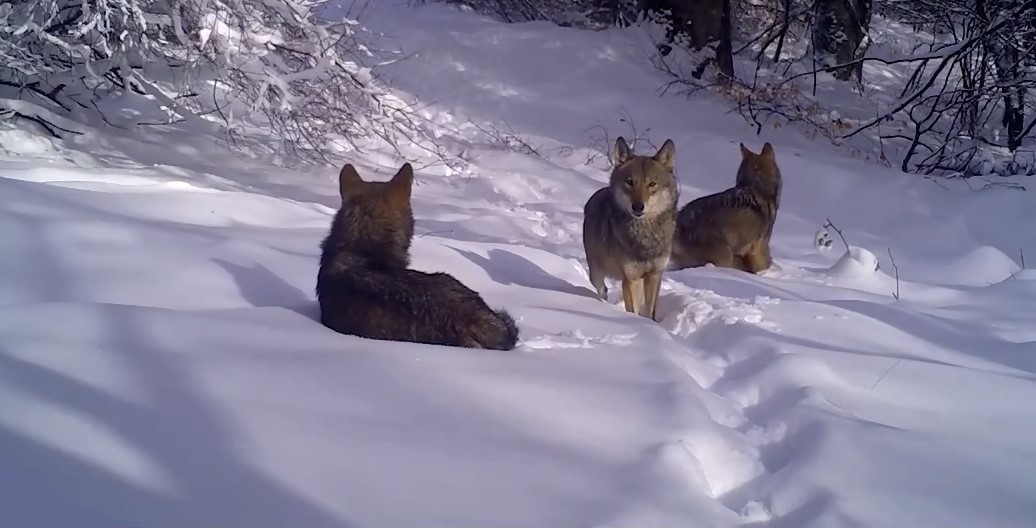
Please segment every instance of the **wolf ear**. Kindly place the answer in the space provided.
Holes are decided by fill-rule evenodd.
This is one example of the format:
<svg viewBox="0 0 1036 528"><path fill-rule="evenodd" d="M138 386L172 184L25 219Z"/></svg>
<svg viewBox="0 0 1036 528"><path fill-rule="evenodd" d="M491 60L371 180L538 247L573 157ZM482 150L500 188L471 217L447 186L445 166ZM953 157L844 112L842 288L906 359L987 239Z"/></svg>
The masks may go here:
<svg viewBox="0 0 1036 528"><path fill-rule="evenodd" d="M403 164L399 170L388 182L390 192L394 198L401 202L409 203L411 197L411 193L414 176L413 168L409 162Z"/></svg>
<svg viewBox="0 0 1036 528"><path fill-rule="evenodd" d="M741 155L743 160L748 159L755 154L749 150L743 143L740 143L740 149Z"/></svg>
<svg viewBox="0 0 1036 528"><path fill-rule="evenodd" d="M775 157L775 152L773 147L770 142L766 142L763 147L761 152L761 156L765 157L771 160Z"/></svg>
<svg viewBox="0 0 1036 528"><path fill-rule="evenodd" d="M617 138L614 149L614 157L616 166L626 162L634 156L632 151L624 138L620 136Z"/></svg>
<svg viewBox="0 0 1036 528"><path fill-rule="evenodd" d="M361 178L354 166L351 164L347 164L340 170L339 183L340 196L343 201L358 191L365 183Z"/></svg>
<svg viewBox="0 0 1036 528"><path fill-rule="evenodd" d="M667 139L660 149L653 157L655 161L660 163L670 170L674 167L676 154L675 145L671 139Z"/></svg>

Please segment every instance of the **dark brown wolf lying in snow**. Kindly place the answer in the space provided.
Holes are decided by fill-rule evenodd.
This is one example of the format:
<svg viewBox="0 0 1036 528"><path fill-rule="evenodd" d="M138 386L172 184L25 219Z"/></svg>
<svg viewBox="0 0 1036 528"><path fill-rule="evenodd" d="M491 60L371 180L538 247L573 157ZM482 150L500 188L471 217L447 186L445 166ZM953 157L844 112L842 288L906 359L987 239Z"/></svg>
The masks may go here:
<svg viewBox="0 0 1036 528"><path fill-rule="evenodd" d="M409 269L409 249L413 235L414 221L411 205L413 169L407 162L389 182L364 182L352 165L345 165L340 172L340 192L342 204L321 247L322 252L316 288L323 324L337 332L369 338L485 349L509 350L515 348L519 332L513 319L505 310L493 311L477 293L447 273L427 273Z"/></svg>

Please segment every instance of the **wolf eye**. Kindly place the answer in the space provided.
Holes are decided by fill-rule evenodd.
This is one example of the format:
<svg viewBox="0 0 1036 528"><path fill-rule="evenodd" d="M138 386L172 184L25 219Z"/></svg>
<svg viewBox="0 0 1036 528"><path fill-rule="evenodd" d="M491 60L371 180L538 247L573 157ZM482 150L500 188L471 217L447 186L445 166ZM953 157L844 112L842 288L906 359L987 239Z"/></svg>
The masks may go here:
<svg viewBox="0 0 1036 528"><path fill-rule="evenodd" d="M633 181L630 177L628 180L627 178L625 182L627 186L633 186Z"/></svg>
<svg viewBox="0 0 1036 528"><path fill-rule="evenodd" d="M648 183L648 187L650 188L654 188L657 184L657 182L653 181L652 181Z"/></svg>

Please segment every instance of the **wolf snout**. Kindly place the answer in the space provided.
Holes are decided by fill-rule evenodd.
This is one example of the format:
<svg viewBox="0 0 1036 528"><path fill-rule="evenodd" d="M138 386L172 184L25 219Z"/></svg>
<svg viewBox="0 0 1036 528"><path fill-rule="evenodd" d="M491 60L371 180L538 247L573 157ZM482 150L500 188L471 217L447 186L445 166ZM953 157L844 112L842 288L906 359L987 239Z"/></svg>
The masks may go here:
<svg viewBox="0 0 1036 528"><path fill-rule="evenodd" d="M635 202L631 204L631 211L634 216L639 217L643 216L645 207L643 203L637 203Z"/></svg>

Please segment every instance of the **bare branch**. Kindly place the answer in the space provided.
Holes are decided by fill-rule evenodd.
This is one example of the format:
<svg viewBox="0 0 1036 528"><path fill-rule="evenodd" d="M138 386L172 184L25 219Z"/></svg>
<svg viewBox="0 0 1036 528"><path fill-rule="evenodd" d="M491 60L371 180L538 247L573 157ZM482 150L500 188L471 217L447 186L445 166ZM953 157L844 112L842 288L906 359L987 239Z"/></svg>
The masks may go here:
<svg viewBox="0 0 1036 528"><path fill-rule="evenodd" d="M826 223L824 224L824 228L829 228L835 231L839 236L843 243L845 247L847 252L851 249L848 243L841 230L834 225L830 220L831 219L826 219Z"/></svg>
<svg viewBox="0 0 1036 528"><path fill-rule="evenodd" d="M896 288L893 294L894 299L898 301L900 298L900 284L898 271L898 267L895 263L891 248L887 248L891 263L893 267L895 278L896 284Z"/></svg>

